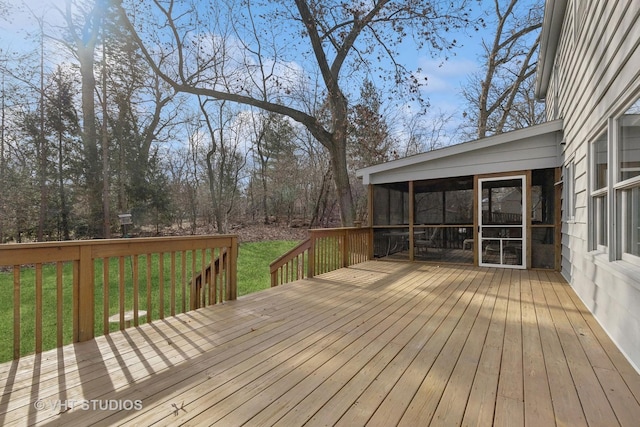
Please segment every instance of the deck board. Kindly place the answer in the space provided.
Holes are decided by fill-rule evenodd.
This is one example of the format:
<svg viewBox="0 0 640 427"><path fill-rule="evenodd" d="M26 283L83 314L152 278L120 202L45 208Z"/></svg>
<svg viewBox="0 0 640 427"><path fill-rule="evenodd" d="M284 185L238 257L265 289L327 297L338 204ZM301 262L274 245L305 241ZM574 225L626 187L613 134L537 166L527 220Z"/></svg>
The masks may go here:
<svg viewBox="0 0 640 427"><path fill-rule="evenodd" d="M502 350L502 360L499 379L494 420L496 426L524 425L524 409L523 358L520 290L521 286L518 274L512 270L504 271L503 279L509 285L509 293L507 305L507 314L504 340Z"/></svg>
<svg viewBox="0 0 640 427"><path fill-rule="evenodd" d="M551 285L545 273L539 273L537 282L532 284L532 292L534 296L536 311L540 328L540 333L552 402L555 416L558 425L577 426L585 426L586 422L567 362L553 321L546 297L551 290Z"/></svg>
<svg viewBox="0 0 640 427"><path fill-rule="evenodd" d="M523 367L525 415L525 425L553 425L555 417L553 410L547 371L541 338L541 326L534 304L534 296L533 287L539 287L536 272L527 271L522 274L523 280L521 284L521 295L523 343Z"/></svg>
<svg viewBox="0 0 640 427"><path fill-rule="evenodd" d="M636 425L640 415L640 378L561 276L556 272L476 268L469 266L373 261L246 296L226 304L199 310L0 365L0 425L180 425L382 425ZM59 401L137 401L143 402L140 410L91 410L49 407ZM40 398L48 407L41 411L33 405Z"/></svg>

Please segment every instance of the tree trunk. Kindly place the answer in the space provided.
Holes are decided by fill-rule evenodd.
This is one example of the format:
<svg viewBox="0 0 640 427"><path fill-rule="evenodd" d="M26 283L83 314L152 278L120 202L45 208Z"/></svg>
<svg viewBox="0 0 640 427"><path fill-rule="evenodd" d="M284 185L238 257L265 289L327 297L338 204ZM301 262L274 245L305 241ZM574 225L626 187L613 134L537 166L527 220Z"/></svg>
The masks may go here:
<svg viewBox="0 0 640 427"><path fill-rule="evenodd" d="M94 54L105 11L106 2L95 2L91 10L83 16L84 21L79 27L76 23L76 18L72 12L72 2L66 2L65 17L69 33L73 40L76 55L78 59L81 79L82 131L82 139L84 159L84 168L86 192L86 204L88 208L88 214L87 223L89 236L96 237L102 237L102 222L103 216L102 195L102 188L100 180L101 168L99 161L94 95L96 87L96 82L94 74Z"/></svg>
<svg viewBox="0 0 640 427"><path fill-rule="evenodd" d="M97 133L95 113L94 93L96 85L93 68L94 64L93 49L79 47L78 52L82 82L82 98L83 128L82 137L85 161L85 169L87 192L87 199L89 211L88 231L90 236L97 237L102 237L102 190L100 180L100 169L97 142Z"/></svg>
<svg viewBox="0 0 640 427"><path fill-rule="evenodd" d="M2 91L0 94L0 137L0 188L6 188L5 177L5 122L6 118L5 103L5 76L3 71L2 76ZM0 190L0 244L4 244L4 217L5 219L4 210L4 192Z"/></svg>
<svg viewBox="0 0 640 427"><path fill-rule="evenodd" d="M260 152L261 167L261 171L262 193L262 205L264 213L264 224L269 224L269 219L267 197L267 189L268 191L266 175L267 162Z"/></svg>
<svg viewBox="0 0 640 427"><path fill-rule="evenodd" d="M219 216L219 204L216 195L217 195L215 183L215 176L213 166L212 158L215 153L215 149L211 149L207 154L206 158L208 179L209 179L209 186L212 203L214 214L216 218L216 225L218 233L222 234L221 227L221 222Z"/></svg>
<svg viewBox="0 0 640 427"><path fill-rule="evenodd" d="M334 131L329 149L331 160L331 164L336 191L340 212L341 225L344 227L349 227L353 226L355 217L355 212L349 177L347 170L346 153L346 113L344 120L345 124Z"/></svg>
<svg viewBox="0 0 640 427"><path fill-rule="evenodd" d="M333 162L338 162L343 159L332 156L332 165L336 189L337 199L339 203L341 223L343 227L351 227L354 223L354 214L352 192L351 194L349 183L349 178L345 168L341 167Z"/></svg>
<svg viewBox="0 0 640 427"><path fill-rule="evenodd" d="M39 152L39 165L38 169L39 181L40 201L37 236L37 240L41 243L44 239L44 231L47 215L48 202L47 185L47 164L48 156L47 143L45 135L45 121L44 64L44 37L43 33L41 37L40 54L40 94L39 107L40 111L39 118L38 146Z"/></svg>
<svg viewBox="0 0 640 427"><path fill-rule="evenodd" d="M103 46L102 82L103 86L102 97L102 156L102 197L103 219L103 235L106 239L111 237L110 222L110 190L109 167L109 145L107 99L107 77L106 70L107 64L106 59L106 50Z"/></svg>
<svg viewBox="0 0 640 427"><path fill-rule="evenodd" d="M64 175L63 136L62 131L58 136L58 190L60 199L61 221L61 225L63 237L64 240L70 240L69 221L69 215L64 184Z"/></svg>

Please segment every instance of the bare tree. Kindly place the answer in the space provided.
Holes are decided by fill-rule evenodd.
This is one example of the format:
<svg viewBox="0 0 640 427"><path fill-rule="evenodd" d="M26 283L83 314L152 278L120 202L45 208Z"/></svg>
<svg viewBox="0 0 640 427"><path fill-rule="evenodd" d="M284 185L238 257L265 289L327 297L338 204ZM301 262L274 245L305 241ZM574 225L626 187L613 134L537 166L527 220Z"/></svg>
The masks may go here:
<svg viewBox="0 0 640 427"><path fill-rule="evenodd" d="M239 191L239 179L240 173L246 162L246 157L240 149L241 141L241 133L238 128L242 124L237 121L238 117L228 106L225 101L216 102L208 105L208 100L199 99L199 105L212 143L206 155L207 173L213 210L217 229L219 233L228 233L228 218L236 203Z"/></svg>
<svg viewBox="0 0 640 427"><path fill-rule="evenodd" d="M468 136L480 138L540 122L544 118L540 113L543 107L533 104L532 87L530 82L534 77L536 66L536 54L539 46L543 12L543 3L529 0L494 0L492 14L495 19L488 19L489 24L496 24L492 40L483 40L485 66L481 73L471 76L463 92L469 106L465 114L468 121Z"/></svg>
<svg viewBox="0 0 640 427"><path fill-rule="evenodd" d="M446 130L453 117L453 113L449 113L440 111L430 111L425 114L413 115L409 115L403 119L403 129L405 142L401 152L394 153L398 157L403 157L433 150L443 147L447 142Z"/></svg>
<svg viewBox="0 0 640 427"><path fill-rule="evenodd" d="M38 241L44 241L44 231L47 220L49 192L47 183L48 178L49 145L46 137L45 86L45 55L44 28L44 18L34 16L34 19L38 22L40 39L39 42L39 95L38 108L37 139L36 149L38 161L37 173L38 177L38 184L40 196L37 237Z"/></svg>
<svg viewBox="0 0 640 427"><path fill-rule="evenodd" d="M420 48L426 45L433 51L451 48L456 43L446 38L446 30L470 24L465 1L457 2L440 1L428 2L379 0L370 3L335 0L321 3L297 0L293 4L284 0L272 2L248 1L240 2L241 9L231 2L220 2L208 9L213 14L205 18L201 14L204 9L195 4L188 8L171 0L167 1L154 0L155 10L146 22L136 3L120 4L122 14L156 73L173 86L175 90L221 100L232 101L288 116L303 125L329 151L342 224L351 226L355 214L346 161L346 146L348 126L348 82L374 70L384 56L391 65L390 75L395 83L410 87L405 93L418 94L417 88L423 83L396 61L398 47L404 38L413 36ZM326 103L328 115L324 120L293 101L293 80L308 79L312 81L315 75L320 75L321 89L320 94ZM137 29L144 28L167 29L164 35L147 36ZM222 31L222 21L233 23L232 33ZM220 20L225 7L229 12ZM205 28L208 23L214 23L215 27Z"/></svg>
<svg viewBox="0 0 640 427"><path fill-rule="evenodd" d="M186 209L190 224L190 230L191 234L196 234L198 215L200 204L198 195L200 187L201 178L204 174L202 166L203 161L201 154L205 155L202 127L199 114L193 114L184 121L185 128L187 133L188 145L178 156L173 156L173 182L175 187L172 195L181 199L175 204L182 209Z"/></svg>
<svg viewBox="0 0 640 427"><path fill-rule="evenodd" d="M95 53L107 5L106 0L98 0L89 5L70 0L66 2L66 7L63 13L66 20L68 43L79 62L82 85L81 95L82 113L82 138L85 161L85 174L89 215L89 234L93 236L101 236L105 232L101 226L104 222L102 199L103 189L101 183L101 167L98 150L98 132L96 120L96 106L95 101L96 79L94 73Z"/></svg>
<svg viewBox="0 0 640 427"><path fill-rule="evenodd" d="M0 70L1 75L0 90L0 186L7 189L6 174L6 146L5 139L7 123L7 106L6 73L3 66ZM5 213L6 209L5 204L5 197L2 191L0 194L0 244L4 243L5 231Z"/></svg>
<svg viewBox="0 0 640 427"><path fill-rule="evenodd" d="M287 118L277 114L269 112L265 114L252 114L253 138L253 150L254 158L257 163L257 169L256 174L259 179L261 186L259 194L263 216L264 223L268 225L270 216L277 206L269 203L270 185L276 174L285 175L291 172L290 168L295 161L293 142L294 134L294 129L290 122ZM284 179L290 182L293 176L289 175ZM286 159L282 158L288 155Z"/></svg>

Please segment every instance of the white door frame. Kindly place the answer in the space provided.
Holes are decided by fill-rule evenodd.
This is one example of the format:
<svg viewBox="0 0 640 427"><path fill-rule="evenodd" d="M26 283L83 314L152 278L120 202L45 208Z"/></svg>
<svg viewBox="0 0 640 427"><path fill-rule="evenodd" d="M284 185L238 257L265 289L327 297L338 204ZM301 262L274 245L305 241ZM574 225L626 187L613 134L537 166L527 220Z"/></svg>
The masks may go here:
<svg viewBox="0 0 640 427"><path fill-rule="evenodd" d="M486 178L478 178L478 221L477 240L478 260L480 266L520 269L527 269L527 256L526 258L527 238L527 180L526 175L520 174ZM487 225L483 224L483 182L489 182L515 180L521 180L522 186L522 207L521 217L522 219L520 224L497 224ZM521 232L520 237L499 236L483 237L483 229L492 229L508 229L521 228ZM493 242L498 242L498 247L493 247L494 255L498 256L499 263L490 263L484 261L484 257L487 256L486 249L490 246L482 244L489 240ZM519 264L509 264L505 263L505 247L510 247L515 251L515 255L520 257ZM514 249L518 247L518 243L521 243L520 250ZM483 253L483 245L485 248L485 253Z"/></svg>

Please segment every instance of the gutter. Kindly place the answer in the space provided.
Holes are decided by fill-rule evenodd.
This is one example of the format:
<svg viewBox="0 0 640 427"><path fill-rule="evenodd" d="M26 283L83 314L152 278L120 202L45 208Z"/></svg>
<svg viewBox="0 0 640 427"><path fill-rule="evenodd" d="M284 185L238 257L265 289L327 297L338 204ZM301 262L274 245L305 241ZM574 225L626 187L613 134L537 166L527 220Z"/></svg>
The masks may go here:
<svg viewBox="0 0 640 427"><path fill-rule="evenodd" d="M547 0L545 6L544 18L542 28L541 41L536 74L537 74L534 94L536 99L543 100L546 98L548 88L555 61L556 54L566 10L567 6L567 0Z"/></svg>

